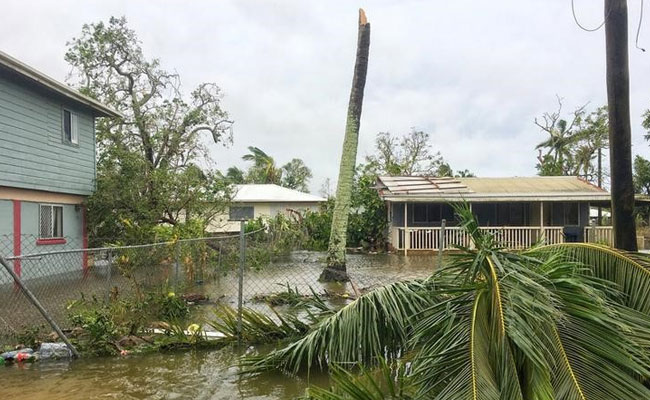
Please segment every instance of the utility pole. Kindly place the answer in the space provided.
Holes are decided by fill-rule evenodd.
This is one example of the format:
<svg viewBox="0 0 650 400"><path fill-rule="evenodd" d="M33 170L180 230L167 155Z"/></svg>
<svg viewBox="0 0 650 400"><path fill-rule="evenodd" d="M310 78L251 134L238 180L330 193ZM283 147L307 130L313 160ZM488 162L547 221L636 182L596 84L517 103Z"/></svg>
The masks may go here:
<svg viewBox="0 0 650 400"><path fill-rule="evenodd" d="M611 205L614 240L614 247L625 250L637 251L635 222L634 215L634 192L632 168L629 85L628 38L628 25L627 0L605 0L606 63L607 67L606 75L609 125L611 186Z"/></svg>

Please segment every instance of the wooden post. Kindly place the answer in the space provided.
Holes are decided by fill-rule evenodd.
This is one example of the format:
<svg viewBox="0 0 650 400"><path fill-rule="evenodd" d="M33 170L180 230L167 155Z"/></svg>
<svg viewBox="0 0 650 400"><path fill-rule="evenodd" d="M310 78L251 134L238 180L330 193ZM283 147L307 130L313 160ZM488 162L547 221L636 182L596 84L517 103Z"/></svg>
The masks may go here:
<svg viewBox="0 0 650 400"><path fill-rule="evenodd" d="M475 247L473 240L471 235L469 235L469 242L470 240L469 247L470 249L474 249ZM472 214L473 214L473 210L472 203L469 203L469 209ZM479 230L480 228L480 224L478 224ZM477 224L478 222L478 217L477 219Z"/></svg>
<svg viewBox="0 0 650 400"><path fill-rule="evenodd" d="M632 168L629 84L628 39L628 23L627 0L605 0L606 71L609 128L611 191L611 208L614 243L615 248L631 251L637 251L636 230L634 215L634 192Z"/></svg>
<svg viewBox="0 0 650 400"><path fill-rule="evenodd" d="M540 200L539 205L539 237L541 241L542 239L545 243L547 242L546 237L546 235L544 235L544 202Z"/></svg>
<svg viewBox="0 0 650 400"><path fill-rule="evenodd" d="M410 238L408 230L408 204L406 201L404 204L404 255L407 255L409 246L410 246Z"/></svg>
<svg viewBox="0 0 650 400"><path fill-rule="evenodd" d="M446 220L442 218L441 223L439 235L439 244L438 267L440 268L442 265L443 255L443 251L445 247L445 234Z"/></svg>

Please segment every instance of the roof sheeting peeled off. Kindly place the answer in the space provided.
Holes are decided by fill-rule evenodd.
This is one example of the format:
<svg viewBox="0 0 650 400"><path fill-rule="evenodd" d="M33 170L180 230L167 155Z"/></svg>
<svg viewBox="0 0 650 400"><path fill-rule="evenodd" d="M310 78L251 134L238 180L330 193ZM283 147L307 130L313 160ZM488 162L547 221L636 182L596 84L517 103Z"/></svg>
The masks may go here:
<svg viewBox="0 0 650 400"><path fill-rule="evenodd" d="M573 200L596 201L608 201L610 197L608 192L578 177L572 176L529 177L485 178L460 178L417 176L382 176L378 178L377 186L380 196L385 200L396 201L408 199L415 201L525 201L569 201Z"/></svg>

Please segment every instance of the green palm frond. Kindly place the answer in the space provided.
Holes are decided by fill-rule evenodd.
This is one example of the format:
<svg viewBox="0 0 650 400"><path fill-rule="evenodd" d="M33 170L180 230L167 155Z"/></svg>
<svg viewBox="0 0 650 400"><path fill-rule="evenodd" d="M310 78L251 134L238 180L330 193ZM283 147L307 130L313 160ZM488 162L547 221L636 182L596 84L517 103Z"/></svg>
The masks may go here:
<svg viewBox="0 0 650 400"><path fill-rule="evenodd" d="M380 358L377 368L371 369L361 366L357 374L349 369L333 365L331 375L332 387L328 389L317 387L309 388L306 398L310 400L348 400L352 399L379 400L389 399L394 400L408 400L413 398L413 389L409 382L407 364L400 362L388 363Z"/></svg>
<svg viewBox="0 0 650 400"><path fill-rule="evenodd" d="M499 246L493 235L480 231L468 207L458 206L457 211L461 224L472 239L474 247L448 258L448 263L425 281L389 285L363 296L324 321L299 341L251 364L253 371L274 368L296 372L302 367L334 365L348 367L376 365L383 356L391 363L400 361L408 364L407 377L415 398L432 398L440 400L559 400L650 399L650 391L644 384L650 377L650 259L643 255L624 253L602 246L579 244L540 246L521 252L507 252ZM335 399L349 398L375 399L379 392L356 390L353 371L337 372L349 389L340 397L321 397Z"/></svg>
<svg viewBox="0 0 650 400"><path fill-rule="evenodd" d="M249 358L244 360L245 371L250 373L278 369L295 373L302 367L310 368L316 366L324 368L331 363L346 365L362 363L372 366L380 356L390 360L397 358L409 350L408 343L415 317L434 300L423 296L423 283L416 281L394 283L375 290L360 297L323 321L302 339L280 350L275 351L262 358Z"/></svg>
<svg viewBox="0 0 650 400"><path fill-rule="evenodd" d="M544 246L532 250L526 253L533 256L545 257L551 254L557 254L565 256L568 260L581 263L597 277L615 284L624 297L623 301L624 305L650 316L650 266L650 259L645 255L638 253L628 253L606 246L588 243L564 243Z"/></svg>

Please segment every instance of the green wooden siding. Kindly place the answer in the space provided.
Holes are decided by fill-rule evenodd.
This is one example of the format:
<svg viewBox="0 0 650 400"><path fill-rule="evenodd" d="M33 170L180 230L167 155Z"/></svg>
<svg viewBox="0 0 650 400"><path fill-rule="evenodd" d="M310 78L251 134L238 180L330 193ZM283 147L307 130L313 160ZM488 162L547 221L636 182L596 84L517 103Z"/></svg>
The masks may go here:
<svg viewBox="0 0 650 400"><path fill-rule="evenodd" d="M95 179L95 149L94 120L91 113L57 96L49 95L0 72L0 155L0 186L12 187L82 195L90 195L94 189ZM79 142L77 146L64 143L62 131L64 107L77 115Z"/></svg>

